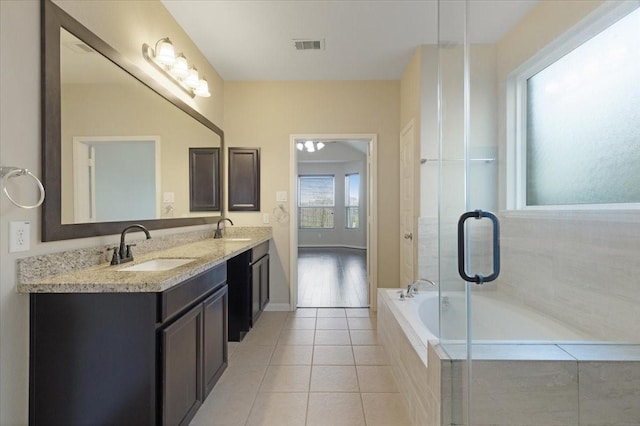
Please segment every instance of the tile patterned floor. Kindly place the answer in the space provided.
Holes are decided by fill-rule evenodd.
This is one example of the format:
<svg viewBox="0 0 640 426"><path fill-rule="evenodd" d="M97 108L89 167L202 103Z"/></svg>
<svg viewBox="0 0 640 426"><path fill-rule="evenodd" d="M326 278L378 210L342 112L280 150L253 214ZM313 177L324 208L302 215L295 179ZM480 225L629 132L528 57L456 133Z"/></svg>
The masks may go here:
<svg viewBox="0 0 640 426"><path fill-rule="evenodd" d="M229 366L191 423L195 426L380 426L405 426L410 424L404 404L395 384L384 348L379 344L375 314L366 309L301 308L294 312L264 312L255 328L250 331L242 342L229 342Z"/></svg>

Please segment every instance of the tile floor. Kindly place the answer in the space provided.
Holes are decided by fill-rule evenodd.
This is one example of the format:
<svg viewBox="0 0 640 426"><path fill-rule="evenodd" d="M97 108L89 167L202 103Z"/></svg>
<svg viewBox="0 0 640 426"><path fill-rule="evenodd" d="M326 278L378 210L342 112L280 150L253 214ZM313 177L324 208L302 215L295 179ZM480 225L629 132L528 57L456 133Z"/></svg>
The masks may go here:
<svg viewBox="0 0 640 426"><path fill-rule="evenodd" d="M402 426L410 424L404 404L398 391L383 347L379 344L375 314L366 309L301 308L294 312L264 312L255 328L250 331L242 342L229 342L229 366L193 420L190 425L305 426Z"/></svg>

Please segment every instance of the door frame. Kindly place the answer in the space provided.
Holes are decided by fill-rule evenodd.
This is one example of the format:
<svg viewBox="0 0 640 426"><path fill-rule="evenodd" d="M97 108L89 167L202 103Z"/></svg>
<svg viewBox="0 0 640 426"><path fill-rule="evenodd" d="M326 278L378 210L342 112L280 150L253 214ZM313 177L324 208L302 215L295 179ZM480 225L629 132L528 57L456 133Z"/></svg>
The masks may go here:
<svg viewBox="0 0 640 426"><path fill-rule="evenodd" d="M340 141L359 140L368 142L367 167L367 218L366 222L367 276L369 291L369 308L375 311L377 307L377 275L378 257L377 218L378 214L377 205L377 134L290 134L290 186L289 191L291 195L289 209L290 213L290 241L289 245L290 251L289 261L290 269L290 310L294 311L297 306L298 290L298 275L297 271L298 263L298 223L297 208L298 202L297 179L298 172L296 140L325 140Z"/></svg>

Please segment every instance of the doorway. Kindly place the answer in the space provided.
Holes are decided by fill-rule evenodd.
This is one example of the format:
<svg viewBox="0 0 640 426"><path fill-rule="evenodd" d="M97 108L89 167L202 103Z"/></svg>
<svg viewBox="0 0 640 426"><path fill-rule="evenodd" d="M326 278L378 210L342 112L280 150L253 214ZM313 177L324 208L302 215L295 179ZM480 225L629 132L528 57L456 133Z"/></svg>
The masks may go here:
<svg viewBox="0 0 640 426"><path fill-rule="evenodd" d="M292 177L290 186L292 219L290 223L291 246L291 310L300 307L365 307L375 306L375 274L376 256L375 232L376 204L375 135L291 135L291 163Z"/></svg>

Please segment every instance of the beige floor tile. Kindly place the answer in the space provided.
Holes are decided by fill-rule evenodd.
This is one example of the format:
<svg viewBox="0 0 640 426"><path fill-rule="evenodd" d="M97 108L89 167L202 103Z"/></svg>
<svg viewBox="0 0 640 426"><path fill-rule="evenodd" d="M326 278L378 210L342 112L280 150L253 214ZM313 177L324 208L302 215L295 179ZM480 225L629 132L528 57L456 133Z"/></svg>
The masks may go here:
<svg viewBox="0 0 640 426"><path fill-rule="evenodd" d="M353 345L378 345L379 343L378 335L377 330L350 330L351 341Z"/></svg>
<svg viewBox="0 0 640 426"><path fill-rule="evenodd" d="M311 366L272 365L268 367L258 392L308 392L310 380Z"/></svg>
<svg viewBox="0 0 640 426"><path fill-rule="evenodd" d="M277 345L269 363L272 365L312 365L313 346L309 345L306 346L302 345Z"/></svg>
<svg viewBox="0 0 640 426"><path fill-rule="evenodd" d="M406 409L400 393L378 393L372 394L362 393L362 399L366 422L367 426L412 426Z"/></svg>
<svg viewBox="0 0 640 426"><path fill-rule="evenodd" d="M315 341L315 345L351 345L350 335L348 330L316 330Z"/></svg>
<svg viewBox="0 0 640 426"><path fill-rule="evenodd" d="M357 318L359 317L354 318L350 317L348 320L348 325L350 330L376 329L377 329L377 322L376 317L364 318Z"/></svg>
<svg viewBox="0 0 640 426"><path fill-rule="evenodd" d="M250 343L242 342L237 348L232 355L229 356L229 365L268 365L271 357L274 350L273 346L258 345Z"/></svg>
<svg viewBox="0 0 640 426"><path fill-rule="evenodd" d="M302 317L288 317L284 324L284 329L295 329L314 330L316 325L316 318Z"/></svg>
<svg viewBox="0 0 640 426"><path fill-rule="evenodd" d="M315 332L314 330L283 329L277 341L277 345L313 345Z"/></svg>
<svg viewBox="0 0 640 426"><path fill-rule="evenodd" d="M320 316L317 320L316 329L319 330L347 330L348 328L347 322L346 318L320 318Z"/></svg>
<svg viewBox="0 0 640 426"><path fill-rule="evenodd" d="M291 317L316 317L317 313L317 309L315 308L299 308L295 310L297 311L289 312L288 316Z"/></svg>
<svg viewBox="0 0 640 426"><path fill-rule="evenodd" d="M247 420L252 406L256 396L256 392L246 393L221 393L213 391L207 398L191 422L190 426L243 426Z"/></svg>
<svg viewBox="0 0 640 426"><path fill-rule="evenodd" d="M388 357L385 351L383 346L377 345L379 346L357 346L353 347L354 356L356 365L388 365L389 363Z"/></svg>
<svg viewBox="0 0 640 426"><path fill-rule="evenodd" d="M313 365L354 365L354 360L352 348L351 346L314 346Z"/></svg>
<svg viewBox="0 0 640 426"><path fill-rule="evenodd" d="M375 313L368 308L348 308L344 311L346 311L346 316L349 317L371 317L375 316Z"/></svg>
<svg viewBox="0 0 640 426"><path fill-rule="evenodd" d="M360 391L363 392L398 392L398 391L390 366L356 366Z"/></svg>
<svg viewBox="0 0 640 426"><path fill-rule="evenodd" d="M249 343L257 345L275 346L275 345L280 334L280 329L274 329L260 330L253 329L247 334L241 343Z"/></svg>
<svg viewBox="0 0 640 426"><path fill-rule="evenodd" d="M230 365L225 371L214 388L214 392L227 393L246 393L257 392L265 374L267 366L257 365Z"/></svg>
<svg viewBox="0 0 640 426"><path fill-rule="evenodd" d="M228 342L228 355L230 358L238 347L240 343L241 342Z"/></svg>
<svg viewBox="0 0 640 426"><path fill-rule="evenodd" d="M309 397L306 426L365 426L364 415L360 393L311 393Z"/></svg>
<svg viewBox="0 0 640 426"><path fill-rule="evenodd" d="M306 418L306 412L308 397L308 393L259 393L253 405L246 426L301 426L305 424Z"/></svg>
<svg viewBox="0 0 640 426"><path fill-rule="evenodd" d="M312 366L310 392L359 392L356 370L354 366Z"/></svg>
<svg viewBox="0 0 640 426"><path fill-rule="evenodd" d="M345 313L345 309L343 308L320 308L317 313L317 317L320 318L335 317L339 317L343 318L346 316Z"/></svg>

